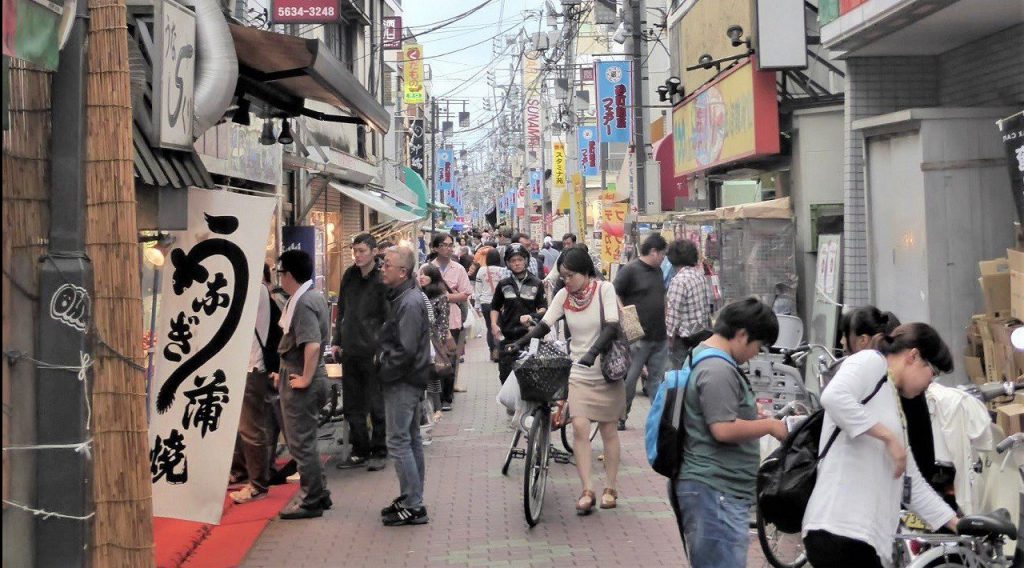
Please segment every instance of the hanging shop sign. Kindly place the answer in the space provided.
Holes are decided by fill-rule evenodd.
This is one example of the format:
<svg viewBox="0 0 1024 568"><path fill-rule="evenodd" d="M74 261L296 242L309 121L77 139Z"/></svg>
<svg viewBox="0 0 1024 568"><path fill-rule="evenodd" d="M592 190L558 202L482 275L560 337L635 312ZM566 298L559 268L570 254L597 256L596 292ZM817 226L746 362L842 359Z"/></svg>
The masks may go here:
<svg viewBox="0 0 1024 568"><path fill-rule="evenodd" d="M446 149L438 149L436 156L436 166L437 186L440 191L451 192L453 188L453 171L454 167L453 160L454 159L452 150Z"/></svg>
<svg viewBox="0 0 1024 568"><path fill-rule="evenodd" d="M188 196L188 230L173 232L176 246L169 255L172 266L164 270L161 283L162 300L150 405L150 463L154 516L175 518L208 523L220 523L244 392L257 311L266 244L276 200L224 191L192 189Z"/></svg>
<svg viewBox="0 0 1024 568"><path fill-rule="evenodd" d="M697 91L673 110L674 160L676 177L744 159L779 153L779 126L775 71L755 71L753 59L724 74L714 82Z"/></svg>
<svg viewBox="0 0 1024 568"><path fill-rule="evenodd" d="M600 142L605 143L627 143L631 141L632 101L631 70L630 61L602 61L595 64L595 70L597 85L597 112Z"/></svg>
<svg viewBox="0 0 1024 568"><path fill-rule="evenodd" d="M563 143L555 142L553 145L553 167L552 171L554 187L560 189L565 189L567 181L566 164L565 147Z"/></svg>
<svg viewBox="0 0 1024 568"><path fill-rule="evenodd" d="M1010 174L1011 188L1018 215L1018 220L1024 224L1024 111L997 122L1005 146Z"/></svg>
<svg viewBox="0 0 1024 568"><path fill-rule="evenodd" d="M585 190L583 177L579 172L573 173L572 192L572 216L578 237L585 238L586 232L586 217Z"/></svg>
<svg viewBox="0 0 1024 568"><path fill-rule="evenodd" d="M23 59L50 71L57 69L62 40L66 40L68 27L74 22L74 3L70 8L66 18L64 0L3 0L3 56ZM5 85L8 79L5 75L4 79Z"/></svg>
<svg viewBox="0 0 1024 568"><path fill-rule="evenodd" d="M341 21L339 0L271 0L271 22L280 24L289 23L325 24Z"/></svg>
<svg viewBox="0 0 1024 568"><path fill-rule="evenodd" d="M402 39L403 29L401 16L389 16L382 19L382 34L383 32L382 42L384 50L402 50Z"/></svg>
<svg viewBox="0 0 1024 568"><path fill-rule="evenodd" d="M411 123L411 131L412 135L409 152L410 158L410 167L422 178L424 175L424 147L425 143L424 128L424 119L414 119Z"/></svg>
<svg viewBox="0 0 1024 568"><path fill-rule="evenodd" d="M580 154L580 169L584 176L596 176L600 174L600 158L601 147L600 145L597 126L583 126L578 128L578 146Z"/></svg>
<svg viewBox="0 0 1024 568"><path fill-rule="evenodd" d="M542 187L543 181L543 172L536 170L531 170L530 175L530 187L531 191L530 198L534 204L539 204L543 199L543 191Z"/></svg>
<svg viewBox="0 0 1024 568"><path fill-rule="evenodd" d="M622 254L625 241L625 222L629 207L629 203L615 203L604 200L602 209L601 226L602 243L601 256L603 264L607 267L614 263L618 263Z"/></svg>
<svg viewBox="0 0 1024 568"><path fill-rule="evenodd" d="M159 56L153 59L153 92L152 117L157 143L162 148L191 150L193 142L194 76L196 47L195 14L174 0L163 0L155 3L155 43Z"/></svg>
<svg viewBox="0 0 1024 568"><path fill-rule="evenodd" d="M404 102L408 104L421 104L425 102L425 92L423 80L423 64L422 59L423 55L422 46L418 44L404 44L403 49L404 97Z"/></svg>
<svg viewBox="0 0 1024 568"><path fill-rule="evenodd" d="M527 166L539 166L542 135L541 131L543 120L543 111L541 97L541 84L540 63L538 59L531 59L524 56L522 63L523 71L523 78L524 100L525 105L523 114L525 138L526 138Z"/></svg>

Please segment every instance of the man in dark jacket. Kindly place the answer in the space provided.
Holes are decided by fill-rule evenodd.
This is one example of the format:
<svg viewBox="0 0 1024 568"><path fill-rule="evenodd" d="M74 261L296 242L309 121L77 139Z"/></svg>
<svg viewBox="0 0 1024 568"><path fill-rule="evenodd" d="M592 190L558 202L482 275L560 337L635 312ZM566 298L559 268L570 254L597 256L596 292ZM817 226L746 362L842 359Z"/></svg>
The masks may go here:
<svg viewBox="0 0 1024 568"><path fill-rule="evenodd" d="M498 282L491 304L490 325L495 338L501 342L499 361L499 380L503 384L511 372L516 355L507 351L504 347L527 335L532 318L539 320L546 311L547 304L542 281L527 270L528 251L521 244L511 244L506 248L505 263L512 274Z"/></svg>
<svg viewBox="0 0 1024 568"><path fill-rule="evenodd" d="M334 356L343 366L343 390L344 414L351 430L352 450L349 458L337 464L339 469L367 466L370 471L383 470L386 454L385 429L385 414L382 389L372 360L377 350L377 337L387 313L387 288L381 281L376 259L377 240L368 233L360 233L352 239L352 254L354 265L347 269L341 280L335 332L332 343ZM368 416L372 423L372 432L367 425Z"/></svg>
<svg viewBox="0 0 1024 568"><path fill-rule="evenodd" d="M420 434L420 403L430 374L430 326L426 299L412 277L416 261L415 252L405 247L393 247L386 252L381 270L381 281L390 288L387 298L389 305L388 316L381 330L378 357L378 375L382 383L386 413L387 445L399 480L401 495L382 511L383 523L387 526L426 524L428 519L423 497L425 472L422 440Z"/></svg>

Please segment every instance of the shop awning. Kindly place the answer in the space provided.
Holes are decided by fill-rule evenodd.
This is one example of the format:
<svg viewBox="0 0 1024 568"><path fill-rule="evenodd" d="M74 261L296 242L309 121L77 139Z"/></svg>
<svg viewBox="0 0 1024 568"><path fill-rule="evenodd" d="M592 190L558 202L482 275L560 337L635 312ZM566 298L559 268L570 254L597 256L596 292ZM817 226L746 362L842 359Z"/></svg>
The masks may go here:
<svg viewBox="0 0 1024 568"><path fill-rule="evenodd" d="M330 187L372 209L389 216L399 221L408 222L416 221L421 218L420 216L400 208L394 203L382 197L378 197L370 192L335 182L329 182Z"/></svg>
<svg viewBox="0 0 1024 568"><path fill-rule="evenodd" d="M377 131L386 133L389 129L390 115L338 58L332 55L326 45L318 40L271 32L245 26L229 24L239 63L239 85L241 90L254 93L257 97L275 99L266 101L276 106L300 108L282 108L297 113L302 109L302 99L311 99L346 110Z"/></svg>
<svg viewBox="0 0 1024 568"><path fill-rule="evenodd" d="M402 166L405 177L404 183L417 197L417 207L422 210L426 210L429 199L429 192L423 179L419 174L407 166Z"/></svg>

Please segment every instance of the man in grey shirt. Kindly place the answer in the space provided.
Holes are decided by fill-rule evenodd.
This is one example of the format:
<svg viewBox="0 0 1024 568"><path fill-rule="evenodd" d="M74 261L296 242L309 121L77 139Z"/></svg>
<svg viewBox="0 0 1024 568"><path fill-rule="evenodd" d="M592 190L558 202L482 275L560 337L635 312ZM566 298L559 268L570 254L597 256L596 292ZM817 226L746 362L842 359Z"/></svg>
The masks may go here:
<svg viewBox="0 0 1024 568"><path fill-rule="evenodd" d="M313 261L305 251L291 250L280 255L277 269L281 286L289 296L279 323L284 332L278 350L281 355L280 372L271 375L279 392L283 427L290 454L296 461L301 484L300 498L280 514L280 519L298 519L319 517L332 506L317 446L317 434L319 411L323 403L326 372L323 361L323 352L330 339L330 326L328 305L323 295L313 288Z"/></svg>

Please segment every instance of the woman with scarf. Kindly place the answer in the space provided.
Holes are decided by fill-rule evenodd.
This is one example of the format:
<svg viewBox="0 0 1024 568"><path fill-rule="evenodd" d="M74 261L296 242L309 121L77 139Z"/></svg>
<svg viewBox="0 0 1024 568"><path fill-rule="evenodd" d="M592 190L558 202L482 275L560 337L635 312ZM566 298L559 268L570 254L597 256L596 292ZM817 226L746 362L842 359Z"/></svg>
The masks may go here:
<svg viewBox="0 0 1024 568"><path fill-rule="evenodd" d="M587 252L577 247L565 252L555 265L565 285L553 298L543 319L528 335L518 340L512 347L521 350L533 338L543 337L563 316L571 334L570 355L577 363L570 371L568 402L573 424L575 454L582 491L576 505L577 515L589 515L596 504L591 473L592 454L589 436L591 423L598 422L603 443L607 483L599 504L602 509L615 508L617 503L617 477L620 460L620 444L616 425L625 413L626 397L623 381L610 381L602 375L600 359L619 331L619 314L616 294L611 283L599 281L593 262Z"/></svg>

